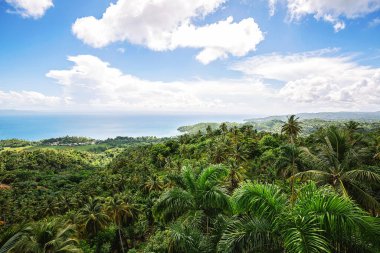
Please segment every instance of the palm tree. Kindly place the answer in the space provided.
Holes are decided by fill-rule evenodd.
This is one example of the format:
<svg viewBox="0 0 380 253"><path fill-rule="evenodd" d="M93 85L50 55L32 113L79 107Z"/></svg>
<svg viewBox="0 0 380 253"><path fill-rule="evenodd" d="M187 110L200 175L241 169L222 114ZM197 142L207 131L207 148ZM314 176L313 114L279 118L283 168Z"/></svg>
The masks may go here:
<svg viewBox="0 0 380 253"><path fill-rule="evenodd" d="M86 232L91 236L93 236L100 230L105 227L108 222L109 222L110 218L106 213L104 209L100 199L98 198L94 198L90 197L87 202L82 209L79 210L78 218L81 225L82 229Z"/></svg>
<svg viewBox="0 0 380 253"><path fill-rule="evenodd" d="M32 225L26 227L9 239L0 249L0 253L15 253L19 252L28 253L67 253L82 252L78 246L78 241L75 239L76 231L74 226L65 224L58 220L51 221L43 221L31 224Z"/></svg>
<svg viewBox="0 0 380 253"><path fill-rule="evenodd" d="M53 196L49 196L45 199L44 199L40 207L39 208L41 212L44 217L48 216L52 216L56 214L61 210L59 206L59 201L57 197Z"/></svg>
<svg viewBox="0 0 380 253"><path fill-rule="evenodd" d="M359 129L360 129L360 123L355 121L349 120L351 121L349 121L344 124L346 129L349 131L347 132L353 133Z"/></svg>
<svg viewBox="0 0 380 253"><path fill-rule="evenodd" d="M228 131L228 127L226 122L222 122L224 123L220 124L219 128L223 134L226 134Z"/></svg>
<svg viewBox="0 0 380 253"><path fill-rule="evenodd" d="M303 167L303 159L302 161L303 148L297 146L293 144L287 144L285 145L280 147L280 154L276 160L275 165L275 166L277 170L278 176L285 179L290 177L300 170L301 167Z"/></svg>
<svg viewBox="0 0 380 253"><path fill-rule="evenodd" d="M303 153L302 149L298 147L293 143L281 147L281 154L277 161L276 161L275 165L279 170L282 175L283 178L288 178L290 175L290 183L292 195L291 194L291 199L294 200L296 196L294 184L294 175L298 172L299 168L302 164L301 154Z"/></svg>
<svg viewBox="0 0 380 253"><path fill-rule="evenodd" d="M211 126L212 125L208 125L206 129L206 133L208 137L211 137L213 134L213 130Z"/></svg>
<svg viewBox="0 0 380 253"><path fill-rule="evenodd" d="M284 133L289 136L290 140L291 143L295 143L294 142L300 133L301 133L302 129L301 123L299 122L299 118L294 115L291 115L288 119L286 123L282 126L281 131L281 133Z"/></svg>
<svg viewBox="0 0 380 253"><path fill-rule="evenodd" d="M169 225L169 243L167 251L169 253L188 253L209 252L213 252L209 250L212 245L208 239L208 237L203 234L201 230L198 229L196 225L200 224L195 224L191 225L187 224L183 224L182 220ZM190 220L195 223L199 222L195 219Z"/></svg>
<svg viewBox="0 0 380 253"><path fill-rule="evenodd" d="M229 151L229 147L223 142L225 141L221 139L217 139L219 140L215 143L210 143L209 149L208 149L210 153L209 154L210 158L212 163L217 164L219 164L225 161L226 160L226 156Z"/></svg>
<svg viewBox="0 0 380 253"><path fill-rule="evenodd" d="M200 210L206 215L206 229L208 232L209 222L209 217L212 217L220 213L231 212L231 204L226 189L221 186L222 182L227 177L228 172L223 166L212 166L203 170L198 174L191 169L185 167L182 171L181 177L177 179L177 186L163 193L154 207L155 214L163 221L172 221L183 215L196 212Z"/></svg>
<svg viewBox="0 0 380 253"><path fill-rule="evenodd" d="M143 187L148 193L152 192L156 192L160 191L164 188L164 184L162 180L156 175L152 175L154 176L148 176L148 178L146 182L145 182Z"/></svg>
<svg viewBox="0 0 380 253"><path fill-rule="evenodd" d="M122 238L122 234L121 229L122 225L127 223L130 219L134 218L136 215L137 210L134 205L129 202L127 196L123 194L117 194L112 197L109 197L106 199L105 208L109 215L109 216L117 226L118 228L119 239L122 252L125 252Z"/></svg>
<svg viewBox="0 0 380 253"><path fill-rule="evenodd" d="M232 158L228 160L228 170L229 170L227 178L229 182L229 184L228 188L231 194L236 188L237 188L239 183L243 180L243 176L244 170L234 158Z"/></svg>
<svg viewBox="0 0 380 253"><path fill-rule="evenodd" d="M248 182L242 185L235 193L233 197L236 207L236 215L229 223L218 245L219 252L278 252L301 253L342 252L376 252L380 251L380 246L375 238L380 235L380 223L378 219L370 216L354 204L351 200L337 194L327 187L318 188L315 183L306 184L300 189L298 197L293 206L289 204L288 197L275 185Z"/></svg>
<svg viewBox="0 0 380 253"><path fill-rule="evenodd" d="M334 189L346 197L352 197L360 204L367 209L372 211L377 210L380 206L376 199L366 192L365 188L362 186L369 186L372 184L380 185L380 175L372 171L365 168L361 168L358 162L358 153L355 146L356 143L351 141L347 133L336 128L329 128L326 135L325 141L321 146L320 154L315 155L310 152L307 152L316 169L297 173L294 177L306 180L312 179L323 184L328 184L334 187Z"/></svg>

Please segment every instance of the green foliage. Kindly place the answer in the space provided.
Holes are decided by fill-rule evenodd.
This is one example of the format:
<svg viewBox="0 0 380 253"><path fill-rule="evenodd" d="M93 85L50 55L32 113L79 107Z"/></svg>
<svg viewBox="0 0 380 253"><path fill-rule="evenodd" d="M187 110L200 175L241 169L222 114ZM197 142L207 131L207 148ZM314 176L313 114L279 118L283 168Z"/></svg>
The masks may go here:
<svg viewBox="0 0 380 253"><path fill-rule="evenodd" d="M278 133L257 132L252 125L221 124L206 126L204 131L182 135L177 138L158 139L153 137L139 138L119 137L81 146L50 146L32 143L33 147L7 148L0 153L0 243L3 252L44 252L40 245L53 244L55 248L48 252L55 252L67 242L70 247L59 252L113 253L136 252L169 252L173 253L218 252L376 252L380 251L378 240L380 228L378 215L380 210L377 204L380 199L380 162L378 158L380 138L380 132L368 127L370 123L339 123L334 127L316 128L309 134L308 122L302 121L303 134L285 132L279 135L284 119L276 119L272 122L257 122L277 129ZM331 126L321 121L321 126Z"/></svg>
<svg viewBox="0 0 380 253"><path fill-rule="evenodd" d="M41 144L46 145L82 145L90 143L94 141L94 139L89 138L85 137L67 136L63 137L46 139L41 141Z"/></svg>
<svg viewBox="0 0 380 253"><path fill-rule="evenodd" d="M16 148L29 146L33 143L32 142L24 140L16 139L9 139L5 140L0 140L0 147L3 147Z"/></svg>

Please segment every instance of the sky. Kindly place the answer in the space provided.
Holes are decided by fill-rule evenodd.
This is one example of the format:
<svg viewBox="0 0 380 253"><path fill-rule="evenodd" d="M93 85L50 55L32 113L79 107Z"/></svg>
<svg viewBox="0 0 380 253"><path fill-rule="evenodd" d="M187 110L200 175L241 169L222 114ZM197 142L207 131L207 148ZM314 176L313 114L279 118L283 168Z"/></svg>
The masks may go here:
<svg viewBox="0 0 380 253"><path fill-rule="evenodd" d="M23 110L68 112L182 113L265 115L330 111L380 111L380 0L112 0L0 0L0 110Z"/></svg>

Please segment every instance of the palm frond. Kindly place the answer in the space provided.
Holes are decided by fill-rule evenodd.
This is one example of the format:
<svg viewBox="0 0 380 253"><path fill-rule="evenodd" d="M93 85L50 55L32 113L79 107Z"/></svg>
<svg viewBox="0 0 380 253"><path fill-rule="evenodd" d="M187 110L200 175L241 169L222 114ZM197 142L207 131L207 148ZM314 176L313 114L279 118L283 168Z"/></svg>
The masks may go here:
<svg viewBox="0 0 380 253"><path fill-rule="evenodd" d="M346 177L353 180L362 181L379 185L380 183L380 175L374 172L368 170L356 169L355 170L351 170L345 173L345 177Z"/></svg>
<svg viewBox="0 0 380 253"><path fill-rule="evenodd" d="M293 253L320 253L324 252L326 253L331 252L329 243L327 239L324 235L324 231L320 228L316 220L312 217L297 216L291 218L288 225L288 229L285 229L283 233L284 240L284 244L286 252Z"/></svg>
<svg viewBox="0 0 380 253"><path fill-rule="evenodd" d="M361 188L361 187L357 185L353 182L348 182L348 183L350 194L356 202L367 210L376 211L378 212L380 208L380 204L376 199L376 198L372 196Z"/></svg>
<svg viewBox="0 0 380 253"><path fill-rule="evenodd" d="M217 184L224 178L228 175L228 171L225 167L221 166L212 166L203 170L199 176L197 183L200 188L204 189L208 187L211 187Z"/></svg>
<svg viewBox="0 0 380 253"><path fill-rule="evenodd" d="M270 219L272 219L284 209L286 202L285 196L283 195L278 187L274 185L261 184L249 182L244 184L234 193L233 197L236 207L237 213L249 212L259 216L260 217L267 217Z"/></svg>
<svg viewBox="0 0 380 253"><path fill-rule="evenodd" d="M311 180L319 182L321 181L324 182L328 181L328 179L331 175L328 173L323 171L317 170L307 170L309 171L300 172L294 175L295 178L298 178L304 181Z"/></svg>
<svg viewBox="0 0 380 253"><path fill-rule="evenodd" d="M154 211L158 216L161 220L167 221L172 220L176 218L190 210L193 210L195 205L193 197L189 192L183 190L178 188L174 188L169 190L162 195L154 207Z"/></svg>
<svg viewBox="0 0 380 253"><path fill-rule="evenodd" d="M5 242L5 243L0 249L0 253L8 253L19 241L24 234L22 230L14 235L9 239Z"/></svg>
<svg viewBox="0 0 380 253"><path fill-rule="evenodd" d="M228 225L219 242L218 247L218 252L232 252L249 252L262 251L269 252L272 250L277 250L281 248L280 243L280 239L278 234L274 233L272 225L269 221L265 219L261 219L253 218L249 216L244 216L240 218L235 217L235 219Z"/></svg>
<svg viewBox="0 0 380 253"><path fill-rule="evenodd" d="M371 240L369 239L380 235L380 221L375 218L370 217L369 215L357 206L348 198L329 192L327 193L323 190L317 190L315 194L311 195L309 201L302 202L302 206L299 207L302 211L313 215L317 220L320 226L336 243L340 243L343 241L349 241L351 237L365 241Z"/></svg>

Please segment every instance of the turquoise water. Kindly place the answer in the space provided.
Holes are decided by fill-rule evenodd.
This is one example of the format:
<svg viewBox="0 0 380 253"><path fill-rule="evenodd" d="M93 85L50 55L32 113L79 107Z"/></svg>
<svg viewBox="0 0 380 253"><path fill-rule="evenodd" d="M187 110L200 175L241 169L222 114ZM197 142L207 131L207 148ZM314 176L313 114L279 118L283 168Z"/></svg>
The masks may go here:
<svg viewBox="0 0 380 253"><path fill-rule="evenodd" d="M104 139L119 136L154 136L161 137L178 135L177 127L202 122L213 122L234 121L241 122L246 117L239 115L176 115L118 115L114 114L106 115L102 114L96 115L80 115L58 114L16 114L14 115L0 115L0 139L18 138L28 140L37 140L68 135L73 136L85 136L100 139Z"/></svg>

